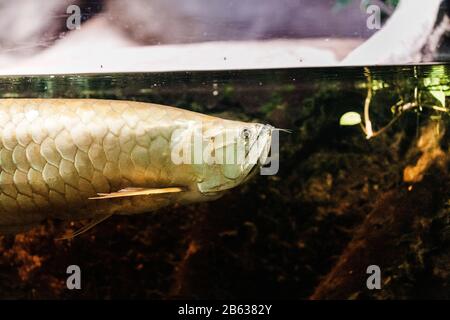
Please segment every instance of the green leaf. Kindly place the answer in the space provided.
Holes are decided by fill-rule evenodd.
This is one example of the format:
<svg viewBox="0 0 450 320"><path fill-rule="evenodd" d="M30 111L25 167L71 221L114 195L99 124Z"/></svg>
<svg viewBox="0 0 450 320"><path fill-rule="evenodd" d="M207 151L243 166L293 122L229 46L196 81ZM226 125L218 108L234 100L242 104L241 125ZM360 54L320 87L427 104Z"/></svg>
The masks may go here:
<svg viewBox="0 0 450 320"><path fill-rule="evenodd" d="M348 112L341 116L341 117L339 122L341 126L351 126L356 125L361 123L361 117L359 113L355 112Z"/></svg>
<svg viewBox="0 0 450 320"><path fill-rule="evenodd" d="M383 87L387 87L387 83L386 85L382 80L378 80L374 79L373 81L372 79L371 86L373 91L379 90L385 88Z"/></svg>
<svg viewBox="0 0 450 320"><path fill-rule="evenodd" d="M445 100L446 96L444 92L439 90L431 90L430 93L440 102L443 107L445 107Z"/></svg>

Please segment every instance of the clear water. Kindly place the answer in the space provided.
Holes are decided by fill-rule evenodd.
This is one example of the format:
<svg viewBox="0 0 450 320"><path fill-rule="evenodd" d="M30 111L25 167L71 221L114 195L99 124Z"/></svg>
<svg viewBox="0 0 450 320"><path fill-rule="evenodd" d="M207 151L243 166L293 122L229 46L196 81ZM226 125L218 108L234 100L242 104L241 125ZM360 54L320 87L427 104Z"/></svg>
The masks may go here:
<svg viewBox="0 0 450 320"><path fill-rule="evenodd" d="M50 222L12 242L0 238L0 249L4 252L0 265L14 280L0 284L0 291L6 295L27 296L26 281L39 288L34 295L38 297L71 297L75 294L61 289L66 261L78 262L92 273L86 276L95 278L83 293L84 297L123 297L158 298L185 297L216 298L245 297L301 298L315 297L362 298L397 298L448 297L449 222L447 177L448 115L442 94L448 94L450 65L361 67L198 72L102 74L0 77L0 95L7 99L23 97L125 99L165 104L232 119L263 122L293 131L281 135L280 171L274 176L259 176L215 202L179 208L169 208L153 214L128 217L114 217L70 243L53 242L61 228L74 228L79 225L66 225ZM359 126L341 126L338 121L345 112L354 111L364 117L364 106L369 86L373 92L369 114L375 132L387 125L393 118L399 118L384 132L369 140ZM380 265L386 283L382 291L368 291L365 287L366 267L371 264ZM38 265L14 253L23 249L42 260ZM332 290L320 281L327 276L343 282ZM332 271L356 274L356 279L336 276ZM349 262L340 269L335 263L345 257ZM364 250L358 249L353 239L362 240ZM400 108L410 102L418 106L407 110ZM406 168L415 179L405 179ZM430 143L424 147L424 139Z"/></svg>

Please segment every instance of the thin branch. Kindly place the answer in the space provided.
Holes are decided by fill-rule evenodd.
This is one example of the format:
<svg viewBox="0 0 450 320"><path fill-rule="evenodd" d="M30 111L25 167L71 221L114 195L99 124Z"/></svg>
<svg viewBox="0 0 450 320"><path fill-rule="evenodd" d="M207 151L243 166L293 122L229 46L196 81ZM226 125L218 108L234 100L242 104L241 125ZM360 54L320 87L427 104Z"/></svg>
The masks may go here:
<svg viewBox="0 0 450 320"><path fill-rule="evenodd" d="M372 80L370 72L370 70L366 67L364 68L367 79L368 85L368 90L364 106L364 119L366 138L369 139L373 136L373 133L372 124L370 120L369 110L372 97L373 93L372 92Z"/></svg>
<svg viewBox="0 0 450 320"><path fill-rule="evenodd" d="M372 137L375 137L386 131L388 129L400 118L401 114L397 114L388 124L376 132L375 131L372 135Z"/></svg>

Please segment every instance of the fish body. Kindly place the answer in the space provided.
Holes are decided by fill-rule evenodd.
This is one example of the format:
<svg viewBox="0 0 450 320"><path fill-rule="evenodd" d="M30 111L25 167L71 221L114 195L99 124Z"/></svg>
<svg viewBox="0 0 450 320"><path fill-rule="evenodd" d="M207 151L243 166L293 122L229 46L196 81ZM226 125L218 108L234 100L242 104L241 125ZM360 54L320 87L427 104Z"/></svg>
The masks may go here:
<svg viewBox="0 0 450 320"><path fill-rule="evenodd" d="M71 220L116 214L131 214L147 212L175 203L182 204L215 199L228 189L240 184L247 179L255 163L208 163L194 159L194 152L197 148L203 153L213 154L225 148L234 148L245 139L244 144L255 151L257 158L267 156L270 140L270 131L263 125L222 119L172 107L146 103L112 100L76 99L0 99L0 232L5 233L37 224L48 218ZM226 141L215 142L223 132L230 132L231 138ZM255 139L264 137L264 143L255 147ZM194 144L196 134L200 136L200 147ZM251 135L244 138L241 134L243 130Z"/></svg>

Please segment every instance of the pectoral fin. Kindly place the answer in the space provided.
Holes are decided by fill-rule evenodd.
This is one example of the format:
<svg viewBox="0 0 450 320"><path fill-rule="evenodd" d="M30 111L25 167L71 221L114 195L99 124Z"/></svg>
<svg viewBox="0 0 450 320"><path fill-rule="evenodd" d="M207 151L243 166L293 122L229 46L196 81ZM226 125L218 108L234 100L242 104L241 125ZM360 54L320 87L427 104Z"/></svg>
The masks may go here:
<svg viewBox="0 0 450 320"><path fill-rule="evenodd" d="M89 198L94 200L114 198L124 197L137 196L149 195L158 194L175 193L183 191L180 187L158 188L133 188L131 187L129 188L122 189L116 192L108 193L98 193L98 196Z"/></svg>
<svg viewBox="0 0 450 320"><path fill-rule="evenodd" d="M91 220L91 221L84 226L78 230L74 232L56 239L57 240L67 240L72 239L81 234L89 230L95 226L108 218L112 216L112 214L108 214L106 215L100 215Z"/></svg>

